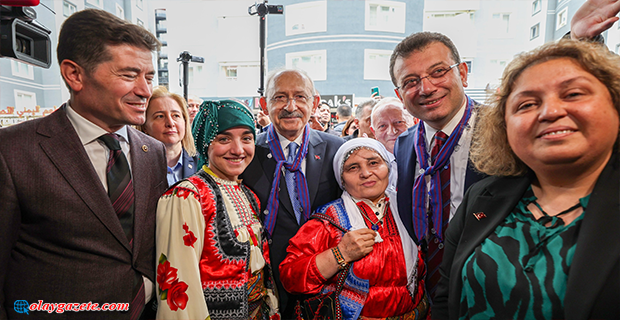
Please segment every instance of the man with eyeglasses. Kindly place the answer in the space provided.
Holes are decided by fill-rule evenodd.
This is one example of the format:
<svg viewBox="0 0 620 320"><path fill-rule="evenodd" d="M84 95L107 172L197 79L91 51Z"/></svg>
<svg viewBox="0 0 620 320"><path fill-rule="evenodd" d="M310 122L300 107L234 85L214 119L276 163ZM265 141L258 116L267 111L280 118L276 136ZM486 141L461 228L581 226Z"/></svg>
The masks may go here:
<svg viewBox="0 0 620 320"><path fill-rule="evenodd" d="M439 267L443 254L444 233L451 218L462 201L464 193L471 184L485 177L475 171L467 160L479 105L463 92L467 84L467 65L461 62L459 53L450 39L441 33L421 32L408 36L396 46L390 60L390 75L397 95L411 114L420 119L419 123L402 134L396 141L394 152L398 166L398 202L399 214L410 235L422 248L427 266L426 284L429 293L433 298L440 278ZM613 24L620 9L620 0L587 0L576 13L571 22L571 38L576 39L594 39Z"/></svg>
<svg viewBox="0 0 620 320"><path fill-rule="evenodd" d="M390 75L396 87L395 92L410 113L421 120L419 124L404 132L396 141L394 152L398 166L398 180L397 184L399 213L412 238L422 247L427 265L426 287L429 293L433 298L440 276L438 270L443 252L444 233L449 220L462 200L465 191L469 185L484 177L474 171L468 163L468 153L478 104L465 94L464 89L467 85L468 68L466 64L461 62L459 53L450 39L442 34L431 32L421 32L410 35L397 45L390 59Z"/></svg>
<svg viewBox="0 0 620 320"><path fill-rule="evenodd" d="M334 176L332 164L334 155L343 142L340 137L311 129L308 123L311 114L314 114L320 102L320 97L315 94L314 83L304 71L286 69L274 72L268 78L265 92L267 97L261 97L260 102L261 108L271 118L272 124L267 131L257 136L255 154L254 158L241 177L246 185L254 191L260 200L260 211L269 239L271 265L278 290L282 319L293 319L297 297L286 292L280 281L278 265L284 260L289 240L296 234L300 227L318 207L338 198L341 192Z"/></svg>

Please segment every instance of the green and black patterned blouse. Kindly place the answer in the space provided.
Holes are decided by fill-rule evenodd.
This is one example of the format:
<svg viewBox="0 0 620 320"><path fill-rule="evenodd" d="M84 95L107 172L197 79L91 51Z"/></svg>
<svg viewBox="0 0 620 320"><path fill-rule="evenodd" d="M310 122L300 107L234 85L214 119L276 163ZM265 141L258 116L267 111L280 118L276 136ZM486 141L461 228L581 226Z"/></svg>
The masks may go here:
<svg viewBox="0 0 620 320"><path fill-rule="evenodd" d="M520 201L513 210L488 238L481 243L467 260L461 274L463 285L459 314L461 319L564 319L564 299L568 275L576 246L581 223L589 200L589 195L578 200L585 211L568 225L564 225L562 219L555 217L549 217L551 222L549 227L544 227L543 218L537 221L526 207L536 199L530 186Z"/></svg>

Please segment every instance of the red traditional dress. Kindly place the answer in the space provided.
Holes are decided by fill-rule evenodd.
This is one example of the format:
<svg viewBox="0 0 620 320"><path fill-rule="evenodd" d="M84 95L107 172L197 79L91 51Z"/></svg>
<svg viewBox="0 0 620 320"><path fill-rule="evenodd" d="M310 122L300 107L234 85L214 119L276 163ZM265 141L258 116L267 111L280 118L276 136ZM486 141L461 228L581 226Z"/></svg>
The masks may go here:
<svg viewBox="0 0 620 320"><path fill-rule="evenodd" d="M159 200L157 213L156 244L157 269L158 319L279 319L276 298L271 280L268 247L262 236L262 226L257 217L258 200L252 191L239 182L220 179L205 167L206 172L201 171L171 188Z"/></svg>
<svg viewBox="0 0 620 320"><path fill-rule="evenodd" d="M366 318L382 318L407 315L403 319L411 319L425 316L428 305L424 296L424 282L409 278L398 228L386 197L375 206L368 200L354 200L362 215L367 228L377 230L378 236L371 252L360 260L354 262L341 295L341 304L344 317L349 319ZM310 219L289 242L288 255L280 266L280 278L285 288L290 292L297 294L317 294L332 290L338 276L326 279L322 276L316 265L316 255L338 245L341 240L342 232L325 220L317 219ZM326 215L346 229L351 230L351 225L342 199L338 199L317 210ZM423 279L424 265L418 251L413 277Z"/></svg>

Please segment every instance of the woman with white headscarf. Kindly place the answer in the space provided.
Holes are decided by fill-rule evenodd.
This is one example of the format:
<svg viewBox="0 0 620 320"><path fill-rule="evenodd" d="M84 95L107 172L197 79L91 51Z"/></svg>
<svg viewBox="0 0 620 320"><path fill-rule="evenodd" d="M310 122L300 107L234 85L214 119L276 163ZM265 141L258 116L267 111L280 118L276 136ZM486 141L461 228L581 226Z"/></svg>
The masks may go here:
<svg viewBox="0 0 620 320"><path fill-rule="evenodd" d="M418 319L425 318L428 310L428 301L424 293L424 265L417 247L411 239L399 217L395 192L388 186L391 178L388 152L383 145L374 139L359 138L350 140L341 146L334 158L333 166L336 178L344 191L341 198L321 207L290 241L287 256L280 266L280 278L286 290L292 293L315 295L334 291L337 275L352 264L339 298L343 319ZM344 234L334 223L348 231Z"/></svg>

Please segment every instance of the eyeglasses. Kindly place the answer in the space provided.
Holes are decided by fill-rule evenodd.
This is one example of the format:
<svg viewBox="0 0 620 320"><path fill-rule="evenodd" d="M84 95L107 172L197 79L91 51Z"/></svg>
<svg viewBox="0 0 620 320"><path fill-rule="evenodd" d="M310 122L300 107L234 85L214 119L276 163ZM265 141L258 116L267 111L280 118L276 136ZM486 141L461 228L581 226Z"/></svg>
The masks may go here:
<svg viewBox="0 0 620 320"><path fill-rule="evenodd" d="M300 104L304 105L308 103L311 98L300 94L296 95L295 95L291 98L287 96L282 94L278 94L271 98L270 100L276 104L284 104L288 105L290 101L290 100L294 100L296 104Z"/></svg>
<svg viewBox="0 0 620 320"><path fill-rule="evenodd" d="M412 89L418 89L423 79L427 79L434 85L439 85L445 81L445 75L453 68L459 65L460 63L455 64L448 67L439 67L430 72L427 76L410 78L405 80L404 81L401 86L395 88L398 89L403 89L403 91L408 91Z"/></svg>

